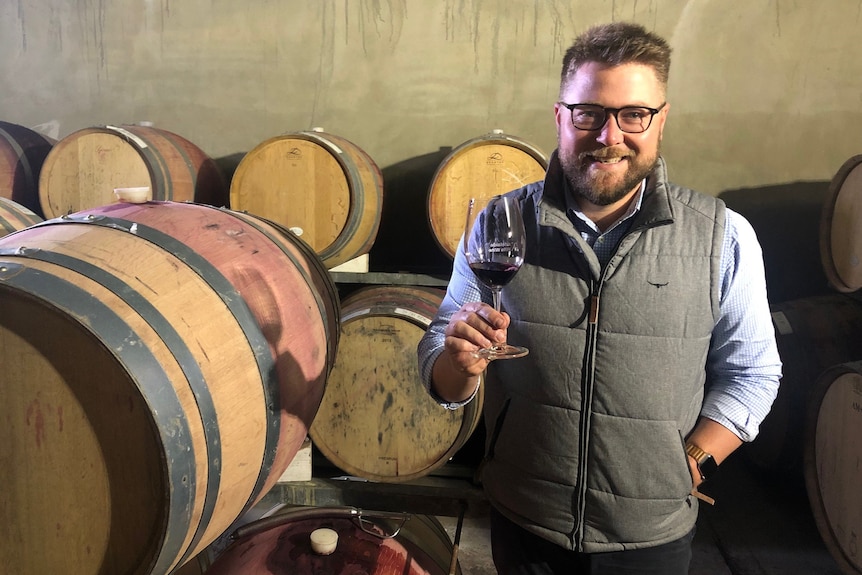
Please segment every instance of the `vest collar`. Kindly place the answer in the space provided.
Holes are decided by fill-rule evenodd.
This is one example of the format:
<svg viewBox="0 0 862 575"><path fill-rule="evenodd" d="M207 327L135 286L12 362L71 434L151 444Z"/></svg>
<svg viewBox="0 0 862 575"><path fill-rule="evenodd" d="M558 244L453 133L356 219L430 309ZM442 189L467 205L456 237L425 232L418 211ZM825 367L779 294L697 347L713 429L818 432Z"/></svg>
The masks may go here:
<svg viewBox="0 0 862 575"><path fill-rule="evenodd" d="M635 218L632 227L650 227L674 222L673 211L667 189L668 185L666 163L660 155L653 171L647 178L646 188L643 195L641 208ZM558 155L558 149L554 149L551 155L545 177L542 196L539 202L540 224L566 228L573 226L566 215L565 186L564 176Z"/></svg>
<svg viewBox="0 0 862 575"><path fill-rule="evenodd" d="M651 227L659 225L672 223L674 219L673 210L668 191L668 184L666 164L663 158L659 157L655 168L648 178L641 209L636 217L633 227Z"/></svg>

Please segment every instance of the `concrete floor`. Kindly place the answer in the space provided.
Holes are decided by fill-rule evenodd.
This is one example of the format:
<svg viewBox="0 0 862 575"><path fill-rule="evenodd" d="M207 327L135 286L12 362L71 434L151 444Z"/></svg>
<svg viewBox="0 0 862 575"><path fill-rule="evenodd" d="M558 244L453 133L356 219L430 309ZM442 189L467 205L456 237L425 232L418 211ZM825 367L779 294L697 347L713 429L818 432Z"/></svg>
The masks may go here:
<svg viewBox="0 0 862 575"><path fill-rule="evenodd" d="M842 575L841 570L827 549L817 529L804 491L796 484L773 482L751 466L739 452L725 462L715 480L703 490L716 499L715 507L701 505L697 534L694 543L690 575ZM468 518L464 521L458 553L463 575L496 575L490 554L489 531L486 517ZM451 517L438 517L453 541L458 520Z"/></svg>

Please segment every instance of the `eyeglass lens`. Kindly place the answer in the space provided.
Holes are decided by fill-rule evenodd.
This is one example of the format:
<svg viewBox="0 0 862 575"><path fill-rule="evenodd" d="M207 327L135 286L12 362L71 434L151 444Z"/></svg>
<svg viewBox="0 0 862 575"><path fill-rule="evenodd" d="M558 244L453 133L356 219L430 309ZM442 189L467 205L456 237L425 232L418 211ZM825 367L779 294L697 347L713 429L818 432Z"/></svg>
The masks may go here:
<svg viewBox="0 0 862 575"><path fill-rule="evenodd" d="M584 105L572 107L572 119L574 127L584 130L598 130L604 126L610 113L616 117L617 124L622 131L630 133L640 133L646 131L651 123L653 113L651 109L642 107L627 107L616 110L612 109L608 110L600 106Z"/></svg>

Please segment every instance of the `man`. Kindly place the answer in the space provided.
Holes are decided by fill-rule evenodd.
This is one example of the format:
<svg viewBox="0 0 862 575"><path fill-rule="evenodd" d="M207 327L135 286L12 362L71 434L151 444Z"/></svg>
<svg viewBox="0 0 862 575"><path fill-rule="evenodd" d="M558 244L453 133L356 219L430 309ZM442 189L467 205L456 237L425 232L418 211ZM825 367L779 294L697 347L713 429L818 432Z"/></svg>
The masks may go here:
<svg viewBox="0 0 862 575"><path fill-rule="evenodd" d="M494 560L499 573L687 574L699 499L698 485L744 441L753 440L777 393L780 365L767 299L761 250L750 224L718 200L669 183L659 149L670 106L665 100L671 49L661 38L634 24L617 23L589 29L564 55L559 101L554 107L559 146L552 155L545 179L510 193L522 207L528 240L525 263L502 293L502 314L489 307L490 292L476 281L459 251L445 300L419 346L420 368L432 394L453 410L472 398L486 369L485 405L486 453L480 478L492 506L491 532ZM505 340L531 350L525 358L489 362L474 356L472 351Z"/></svg>

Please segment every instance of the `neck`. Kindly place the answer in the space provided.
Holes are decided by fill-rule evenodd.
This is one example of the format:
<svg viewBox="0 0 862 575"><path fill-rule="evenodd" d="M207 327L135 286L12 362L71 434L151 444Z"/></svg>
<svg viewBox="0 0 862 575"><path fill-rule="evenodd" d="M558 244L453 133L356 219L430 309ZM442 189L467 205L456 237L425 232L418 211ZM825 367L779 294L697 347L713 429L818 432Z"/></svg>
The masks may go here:
<svg viewBox="0 0 862 575"><path fill-rule="evenodd" d="M591 202L582 196L575 197L575 199L581 212L597 225L600 231L604 232L625 215L634 199L640 190L641 184L636 187L619 200L609 205L599 205Z"/></svg>

